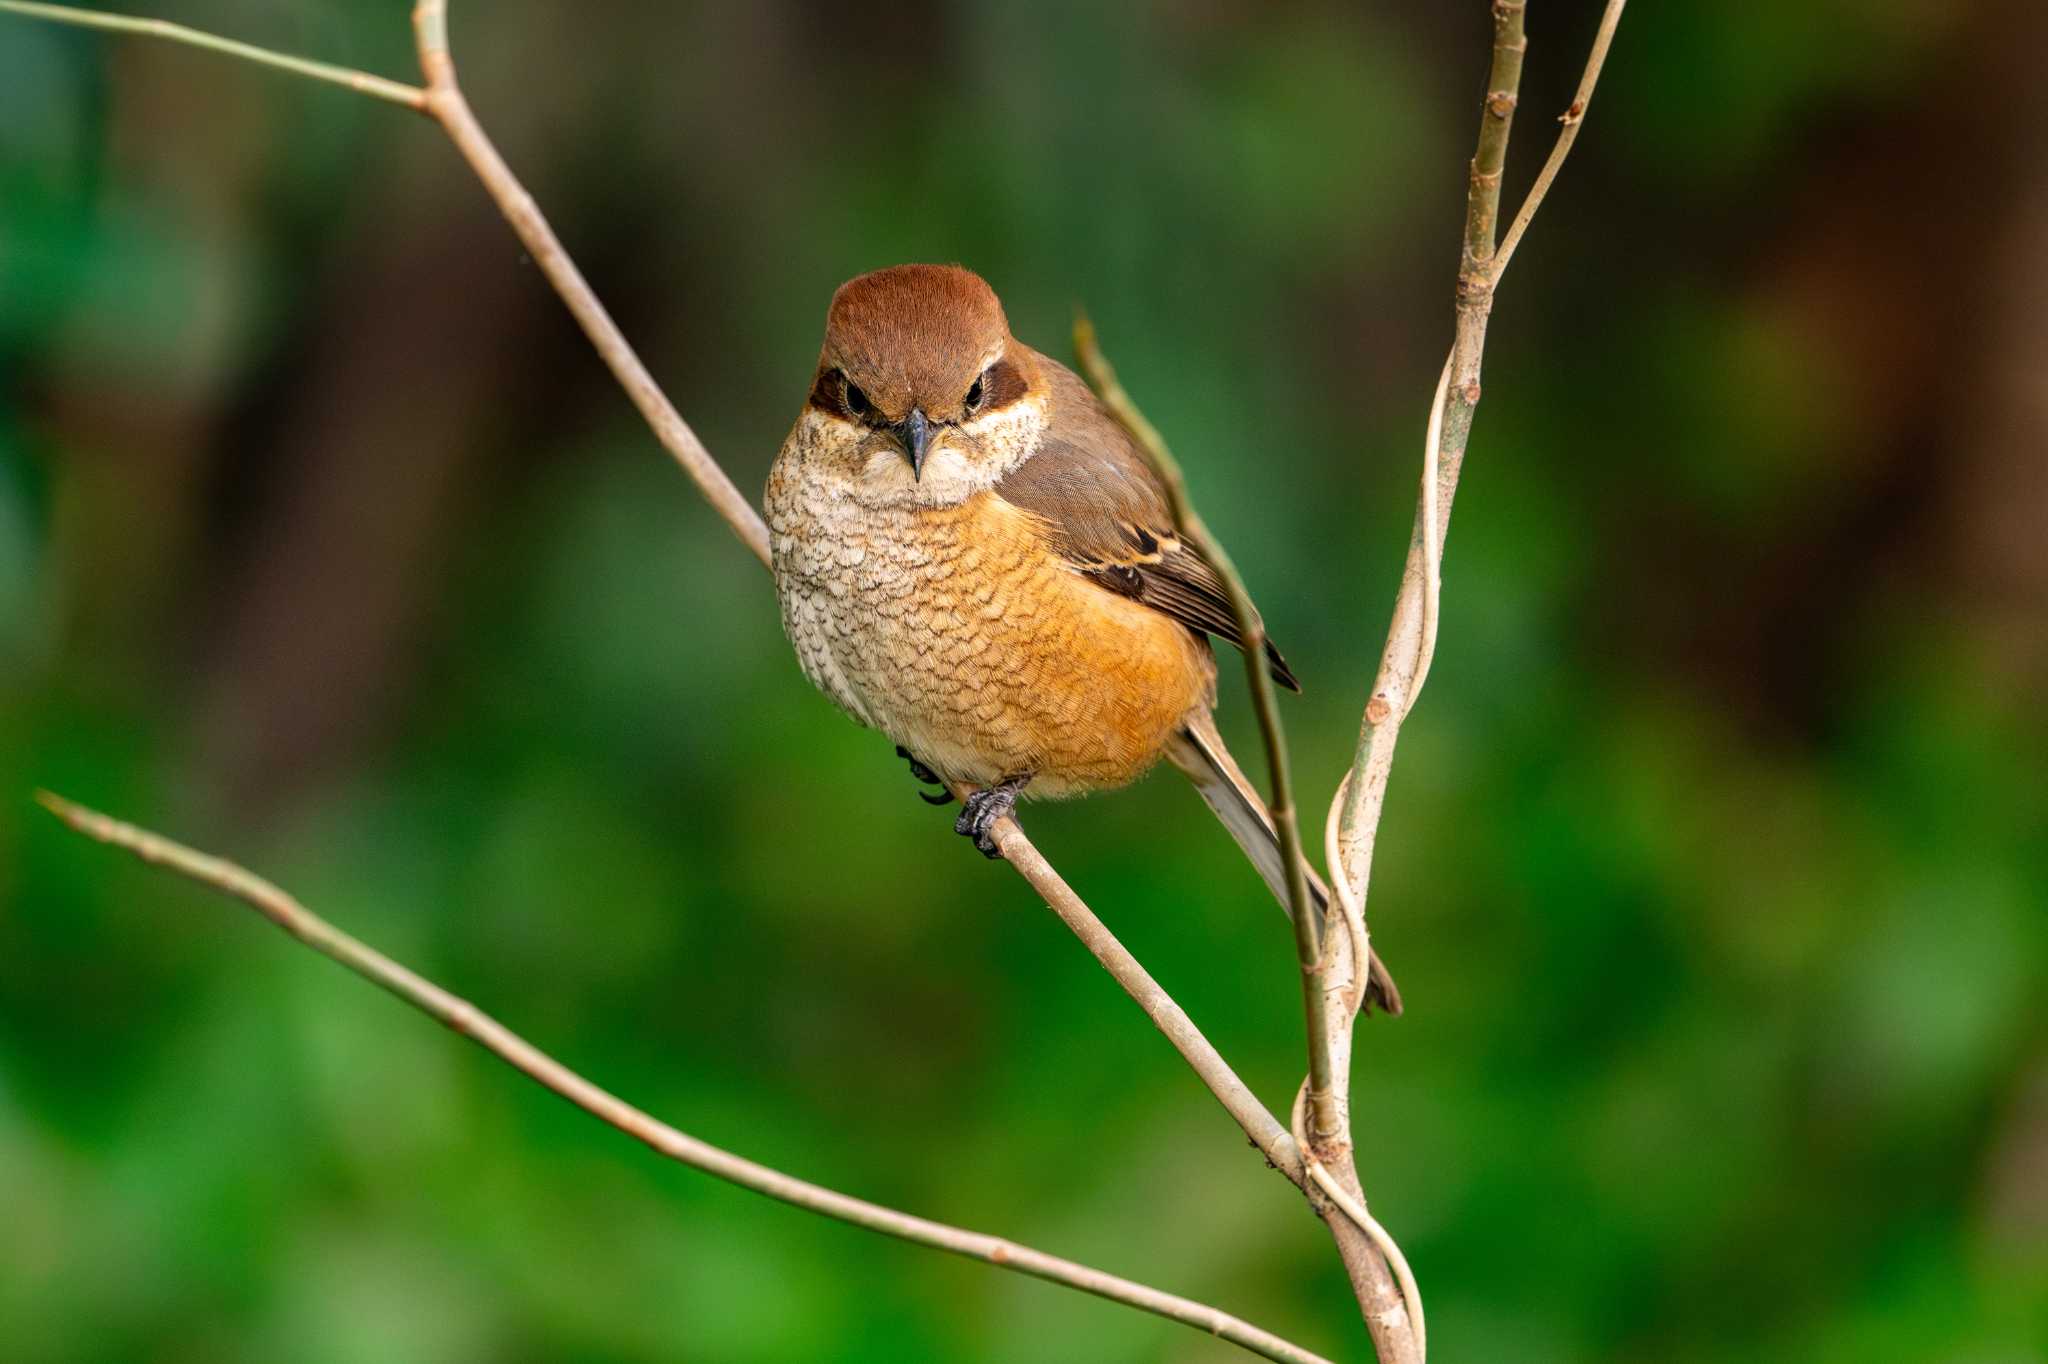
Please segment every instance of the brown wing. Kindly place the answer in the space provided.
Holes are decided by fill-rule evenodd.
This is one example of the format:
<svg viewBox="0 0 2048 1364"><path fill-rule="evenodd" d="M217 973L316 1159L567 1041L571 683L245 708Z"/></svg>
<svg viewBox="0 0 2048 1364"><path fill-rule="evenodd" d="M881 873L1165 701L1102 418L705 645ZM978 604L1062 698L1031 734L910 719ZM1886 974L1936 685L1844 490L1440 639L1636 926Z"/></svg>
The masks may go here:
<svg viewBox="0 0 2048 1364"><path fill-rule="evenodd" d="M1044 520L1058 549L1083 574L1105 587L1242 648L1226 591L1211 565L1177 535L1163 488L1123 427L1110 416L1079 377L1049 358L1039 357L1050 387L1050 421L1036 453L996 484L996 495ZM1265 649L1271 673L1282 685L1299 692L1300 685L1269 638Z"/></svg>

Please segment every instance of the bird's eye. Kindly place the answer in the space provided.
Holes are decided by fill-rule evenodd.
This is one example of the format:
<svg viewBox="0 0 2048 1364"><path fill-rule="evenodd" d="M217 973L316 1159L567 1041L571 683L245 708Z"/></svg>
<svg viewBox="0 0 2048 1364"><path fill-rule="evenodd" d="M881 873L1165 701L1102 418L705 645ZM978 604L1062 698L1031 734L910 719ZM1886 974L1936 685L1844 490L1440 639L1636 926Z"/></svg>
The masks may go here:
<svg viewBox="0 0 2048 1364"><path fill-rule="evenodd" d="M871 404L863 391L842 373L841 378L843 402L848 413L856 417L865 417L871 410Z"/></svg>
<svg viewBox="0 0 2048 1364"><path fill-rule="evenodd" d="M965 395L964 409L967 414L971 415L979 409L984 401L986 390L985 373L975 380Z"/></svg>

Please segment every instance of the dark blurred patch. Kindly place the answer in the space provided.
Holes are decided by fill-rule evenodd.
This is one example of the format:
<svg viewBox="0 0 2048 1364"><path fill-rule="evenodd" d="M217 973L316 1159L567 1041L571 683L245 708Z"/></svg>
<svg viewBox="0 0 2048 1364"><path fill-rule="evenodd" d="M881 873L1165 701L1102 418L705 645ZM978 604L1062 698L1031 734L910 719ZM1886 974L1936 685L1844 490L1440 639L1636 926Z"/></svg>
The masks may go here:
<svg viewBox="0 0 2048 1364"><path fill-rule="evenodd" d="M1375 935L1412 995L1409 1015L1361 1034L1373 1200L1419 1264L1440 1352L1469 1359L2043 1358L2048 826L2048 535L2048 114L2022 0L1632 7L1579 151L1504 290L1448 571L1442 655L1405 744L1375 881ZM1345 1286L1310 1226L1094 966L1015 881L948 837L888 751L812 694L776 632L767 583L661 456L451 152L416 119L201 55L3 21L0 42L0 796L44 783L237 855L665 1117L795 1171L1207 1295L1331 1354L1356 1349ZM1289 720L1312 810L1347 756L1409 519L1427 392L1449 333L1449 284L1486 34L1485 6L942 4L457 7L465 86L589 275L707 443L751 490L801 402L833 285L900 259L962 260L994 280L1020 333L1056 353L1078 302L1169 436L1309 686ZM21 799L0 829L0 1303L11 1359L1150 1359L1195 1348L1153 1324L759 1205L631 1149L238 914L62 837ZM1167 783L1029 816L1048 849L1262 1093L1284 1094L1301 1066L1285 936L1251 875L1185 792ZM165 16L402 73L403 16L318 0L259 8L194 1ZM1600 6L1538 7L1512 180L1533 172Z"/></svg>

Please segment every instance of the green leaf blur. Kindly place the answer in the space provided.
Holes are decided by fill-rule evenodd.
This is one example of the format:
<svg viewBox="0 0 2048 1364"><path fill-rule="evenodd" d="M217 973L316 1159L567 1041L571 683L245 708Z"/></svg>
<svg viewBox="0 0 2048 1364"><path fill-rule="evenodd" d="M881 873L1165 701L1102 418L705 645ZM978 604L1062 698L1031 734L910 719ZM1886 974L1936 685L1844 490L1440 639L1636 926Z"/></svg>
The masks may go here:
<svg viewBox="0 0 2048 1364"><path fill-rule="evenodd" d="M0 1351L10 1361L1194 1361L1241 1357L1183 1327L795 1213L659 1161L230 906L68 835L28 800L42 785L244 861L620 1093L697 1135L818 1181L1201 1297L1338 1358L1368 1348L1328 1238L1023 882L950 835L880 738L849 726L797 673L763 575L655 446L437 131L400 111L211 55L0 19ZM1504 286L1447 565L1441 650L1398 759L1374 880L1373 928L1411 1009L1360 1029L1361 1171L1416 1268L1442 1360L2048 1361L2048 253L2048 113L2023 0L1803 4L1632 6L1577 152ZM1136 6L498 3L457 3L452 34L472 102L685 415L751 493L803 398L829 291L849 274L906 259L960 260L992 280L1021 336L1057 353L1082 302L1308 686L1286 716L1312 817L1345 767L1406 544L1427 400L1446 346L1464 183L1486 55L1486 6L1189 1ZM1303 1068L1291 939L1255 877L1188 791L1169 775L1083 804L1027 808L1032 835L1270 1103L1283 1108ZM410 76L400 2L187 0L148 12L309 56ZM1536 3L1510 202L1569 96L1598 5ZM1252 751L1240 681L1226 669L1226 730Z"/></svg>

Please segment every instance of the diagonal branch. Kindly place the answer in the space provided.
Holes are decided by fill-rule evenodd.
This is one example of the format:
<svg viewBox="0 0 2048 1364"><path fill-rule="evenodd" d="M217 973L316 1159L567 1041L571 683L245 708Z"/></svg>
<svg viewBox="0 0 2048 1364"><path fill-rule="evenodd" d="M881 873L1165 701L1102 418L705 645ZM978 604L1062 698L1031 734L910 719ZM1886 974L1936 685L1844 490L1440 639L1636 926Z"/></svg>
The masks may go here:
<svg viewBox="0 0 2048 1364"><path fill-rule="evenodd" d="M1309 1055L1310 1099L1319 1129L1335 1124L1323 991L1313 977L1322 952L1322 923L1308 892L1306 870L1292 792L1291 764L1274 685L1266 660L1267 638L1262 620L1235 565L1192 504L1180 466L1161 435L1122 387L1111 364L1099 346L1093 324L1083 315L1075 321L1073 338L1079 362L1102 402L1134 438L1164 485L1177 528L1192 541L1223 583L1240 636L1250 689L1269 762L1270 792L1267 804L1279 838L1303 987Z"/></svg>
<svg viewBox="0 0 2048 1364"><path fill-rule="evenodd" d="M1292 1136L1305 1178L1295 1180L1332 1233L1381 1358L1394 1364L1422 1357L1422 1310L1413 1275L1394 1241L1330 1169L1333 1164L1357 1185L1350 1165L1349 1109L1339 1085L1356 1007L1333 1014L1329 996L1351 993L1342 986L1332 990L1326 935L1307 892L1307 874L1291 792L1288 750L1271 678L1266 666L1264 626L1239 573L1191 504L1181 470L1161 436L1122 387L1098 344L1091 323L1078 318L1073 335L1079 361L1102 401L1138 442L1167 490L1177 526L1207 556L1224 583L1240 635L1275 792L1269 804L1287 868L1306 1019L1309 1072L1296 1104ZM1367 961L1361 916L1345 920L1358 931L1356 961ZM1357 1004L1364 998L1364 978L1355 976Z"/></svg>
<svg viewBox="0 0 2048 1364"><path fill-rule="evenodd" d="M511 171L472 112L459 87L447 40L445 0L421 0L413 14L418 53L427 82L427 112L439 123L486 190L664 448L681 465L719 515L764 566L770 561L768 531L758 512L724 472L667 397L588 284L531 196Z"/></svg>
<svg viewBox="0 0 2048 1364"><path fill-rule="evenodd" d="M0 0L0 8L54 21L188 43L376 94L386 87L408 93L399 101L426 113L443 127L656 435L738 537L765 566L770 561L765 524L676 411L602 305L537 206L495 149L460 92L447 40L445 0L422 0L414 14L415 35L428 86L423 91L153 21L56 6ZM1170 997L1117 940L1036 849L1014 819L1004 819L993 832L1007 859L1099 960L1210 1089L1269 1163L1298 1185L1306 1178L1295 1142Z"/></svg>
<svg viewBox="0 0 2048 1364"><path fill-rule="evenodd" d="M445 0L421 0L414 17L420 57L428 81L429 109L449 135L662 442L680 460L713 505L765 565L769 558L767 530L758 513L737 491L676 412L617 329L535 204L497 153L460 93L448 47ZM1301 1168L1289 1133L1257 1099L1166 992L1144 970L1038 852L1013 818L998 826L997 840L1008 860L1077 935L1188 1062L1271 1164L1298 1182Z"/></svg>
<svg viewBox="0 0 2048 1364"><path fill-rule="evenodd" d="M423 66L430 74L429 88L395 87L412 93L406 100L441 123L656 435L746 546L766 566L769 556L766 525L677 413L599 301L531 197L496 151L460 93L447 47L444 0L428 0L414 13ZM1014 819L1005 819L995 832L1008 860L1083 941L1179 1051L1271 1164L1298 1184L1303 1174L1293 1139L1179 1009L1037 851ZM156 22L57 6L0 0L0 9L65 23L183 42L376 93L368 84L378 79Z"/></svg>
<svg viewBox="0 0 2048 1364"><path fill-rule="evenodd" d="M1290 1181L1300 1186L1306 1176L1295 1140L1240 1079L1180 1007L1025 837L1013 818L995 824L992 834L1005 859L1009 860L1167 1038L1238 1123L1257 1150Z"/></svg>
<svg viewBox="0 0 2048 1364"><path fill-rule="evenodd" d="M1496 286L1572 147L1592 99L1626 0L1610 0L1600 22L1574 99L1560 119L1561 131L1493 258L1489 271Z"/></svg>
<svg viewBox="0 0 2048 1364"><path fill-rule="evenodd" d="M757 1193L839 1221L1083 1291L1199 1329L1263 1357L1292 1364L1329 1364L1321 1357L1220 1310L1009 1241L907 1214L798 1179L687 1135L600 1088L476 1008L322 919L281 889L235 863L206 854L43 791L37 799L73 830L243 902L287 934L447 1026L538 1084L664 1156Z"/></svg>

